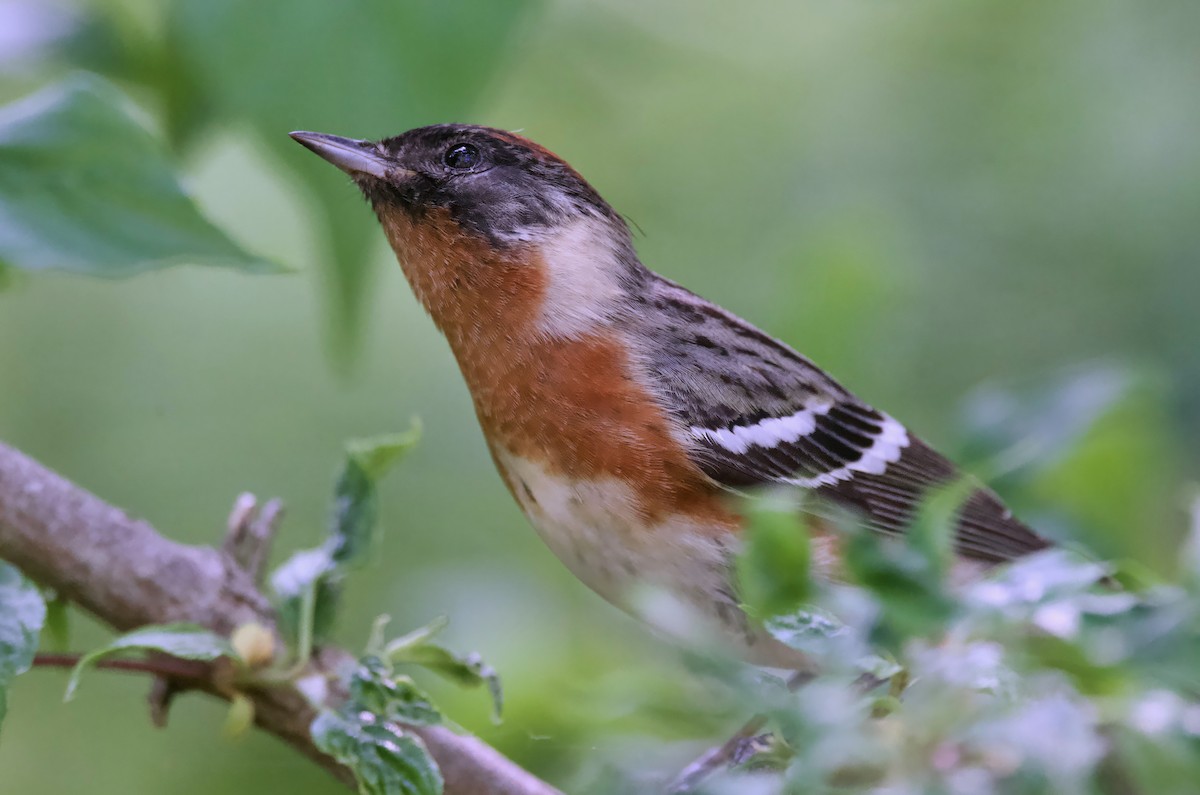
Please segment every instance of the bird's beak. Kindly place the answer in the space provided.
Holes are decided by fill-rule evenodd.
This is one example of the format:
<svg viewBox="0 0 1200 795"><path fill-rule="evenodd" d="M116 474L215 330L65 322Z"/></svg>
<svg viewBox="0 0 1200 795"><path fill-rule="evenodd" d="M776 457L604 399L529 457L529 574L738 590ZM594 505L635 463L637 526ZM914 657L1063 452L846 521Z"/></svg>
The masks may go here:
<svg viewBox="0 0 1200 795"><path fill-rule="evenodd" d="M381 179L386 178L389 174L406 173L405 169L398 168L381 154L375 143L314 132L296 131L289 134L294 140L321 157L351 175L364 174Z"/></svg>

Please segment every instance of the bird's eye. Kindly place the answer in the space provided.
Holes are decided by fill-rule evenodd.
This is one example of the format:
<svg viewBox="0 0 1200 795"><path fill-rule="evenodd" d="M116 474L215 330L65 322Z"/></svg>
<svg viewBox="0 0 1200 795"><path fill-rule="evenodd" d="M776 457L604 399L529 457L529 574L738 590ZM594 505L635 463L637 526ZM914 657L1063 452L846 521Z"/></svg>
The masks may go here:
<svg viewBox="0 0 1200 795"><path fill-rule="evenodd" d="M478 165L482 158L480 151L476 146L466 143L455 145L448 149L443 158L445 163L449 168L457 170L468 170Z"/></svg>

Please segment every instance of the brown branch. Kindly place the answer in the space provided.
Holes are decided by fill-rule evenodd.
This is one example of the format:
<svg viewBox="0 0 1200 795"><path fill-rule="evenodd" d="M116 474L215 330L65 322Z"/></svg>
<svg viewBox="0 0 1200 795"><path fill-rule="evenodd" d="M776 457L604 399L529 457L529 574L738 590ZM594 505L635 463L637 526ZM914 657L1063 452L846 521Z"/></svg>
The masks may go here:
<svg viewBox="0 0 1200 795"><path fill-rule="evenodd" d="M131 517L16 450L0 443L0 557L120 631L150 624L190 621L227 636L237 627L252 621L273 629L274 619L269 603L248 573L228 554L214 548L184 545L165 538L146 522ZM528 773L478 739L456 734L443 727L410 728L421 736L442 770L447 795L561 795L557 790ZM354 787L351 772L314 747L307 729L315 713L304 696L292 686L276 686L252 691L257 724ZM353 660L346 651L324 647L311 662L312 673L332 677ZM210 680L200 686L210 694L223 697Z"/></svg>

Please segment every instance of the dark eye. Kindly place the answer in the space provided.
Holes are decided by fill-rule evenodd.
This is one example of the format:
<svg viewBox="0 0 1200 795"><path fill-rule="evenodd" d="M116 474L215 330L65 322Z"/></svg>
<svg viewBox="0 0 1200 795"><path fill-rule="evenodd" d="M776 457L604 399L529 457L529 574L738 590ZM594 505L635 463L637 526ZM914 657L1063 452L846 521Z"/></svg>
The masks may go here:
<svg viewBox="0 0 1200 795"><path fill-rule="evenodd" d="M468 170L478 165L482 159L481 153L477 147L468 143L454 145L448 149L444 156L444 163L450 168L458 170Z"/></svg>

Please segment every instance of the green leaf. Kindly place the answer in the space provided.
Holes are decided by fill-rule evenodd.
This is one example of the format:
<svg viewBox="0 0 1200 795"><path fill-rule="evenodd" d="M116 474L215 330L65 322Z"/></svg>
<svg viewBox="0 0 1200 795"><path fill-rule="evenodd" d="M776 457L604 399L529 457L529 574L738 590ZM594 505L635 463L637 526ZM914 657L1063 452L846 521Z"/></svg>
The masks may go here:
<svg viewBox="0 0 1200 795"><path fill-rule="evenodd" d="M45 621L45 627L48 648L60 652L68 648L70 636L70 618L69 603L61 594L51 591L46 601L47 613Z"/></svg>
<svg viewBox="0 0 1200 795"><path fill-rule="evenodd" d="M405 432L349 441L346 445L346 459L335 488L334 513L331 526L332 556L335 563L342 567L360 565L366 560L376 540L377 508L376 482L419 441L421 430L418 422L414 421L411 428Z"/></svg>
<svg viewBox="0 0 1200 795"><path fill-rule="evenodd" d="M1135 719L1131 721L1132 726L1122 726L1110 731L1115 753L1119 758L1126 773L1133 780L1128 791L1161 795L1192 795L1195 791L1195 782L1200 779L1200 750L1195 732L1190 729L1180 730L1170 713L1182 711L1177 704L1157 704L1153 702L1168 700L1172 694L1160 690L1146 694L1134 704ZM1149 721L1159 725L1145 726Z"/></svg>
<svg viewBox="0 0 1200 795"><path fill-rule="evenodd" d="M774 615L791 613L810 598L809 570L811 553L808 533L800 517L799 508L792 500L768 498L747 501L748 513L744 547L736 562L740 598L750 615L763 619Z"/></svg>
<svg viewBox="0 0 1200 795"><path fill-rule="evenodd" d="M209 661L225 656L230 657L236 656L227 640L200 626L186 623L145 626L116 638L108 644L83 656L72 670L67 686L64 701L73 698L83 673L87 668L108 657L119 654L134 652L157 652L183 659Z"/></svg>
<svg viewBox="0 0 1200 795"><path fill-rule="evenodd" d="M361 795L440 795L443 790L443 781L439 770L420 739L404 731L394 723L384 721L365 710L336 712L325 709L316 717L310 727L310 732L316 746L353 770Z"/></svg>
<svg viewBox="0 0 1200 795"><path fill-rule="evenodd" d="M965 502L980 485L970 476L961 476L956 479L933 490L922 499L915 516L905 536L908 545L926 559L932 576L944 581L952 565L954 556L954 540L958 516Z"/></svg>
<svg viewBox="0 0 1200 795"><path fill-rule="evenodd" d="M329 543L320 547L296 552L272 573L270 583L276 599L280 626L286 636L296 640L306 632L310 638L323 638L333 623L341 591L342 576L332 557Z"/></svg>
<svg viewBox="0 0 1200 795"><path fill-rule="evenodd" d="M487 686L493 702L493 719L498 720L503 708L503 692L498 674L491 666L487 665L477 653L460 655L433 641L434 637L444 629L448 622L444 617L439 617L424 627L388 643L383 651L386 658L392 664L415 664L432 671L461 686L470 687Z"/></svg>
<svg viewBox="0 0 1200 795"><path fill-rule="evenodd" d="M887 680L902 669L896 662L871 653L862 634L833 613L812 605L806 605L800 609L772 616L763 621L763 627L773 637L789 647L802 652L825 673L846 672L869 675L880 680Z"/></svg>
<svg viewBox="0 0 1200 795"><path fill-rule="evenodd" d="M932 559L911 542L883 537L874 533L860 532L852 535L844 546L846 567L856 582L868 589L878 605L878 619L872 629L871 641L893 651L907 637L933 634L943 629L955 611L955 601L947 592Z"/></svg>
<svg viewBox="0 0 1200 795"><path fill-rule="evenodd" d="M969 408L967 453L956 458L991 463L972 467L1009 500L1018 514L1029 514L1034 505L1044 516L1038 522L1057 539L1077 537L1106 557L1135 559L1162 573L1175 565L1164 542L1146 543L1130 528L1163 525L1173 521L1170 510L1178 438L1167 426L1169 397L1165 383L1150 370L1102 362L1077 367L1034 388L981 390Z"/></svg>
<svg viewBox="0 0 1200 795"><path fill-rule="evenodd" d="M404 650L429 643L449 626L449 619L444 616L438 616L426 624L410 632L387 643L384 649L385 656L395 653L402 653Z"/></svg>
<svg viewBox="0 0 1200 795"><path fill-rule="evenodd" d="M419 442L422 431L422 426L419 419L414 418L409 429L403 432L349 440L345 445L347 457L357 463L370 479L377 480L386 474L389 469Z"/></svg>
<svg viewBox="0 0 1200 795"><path fill-rule="evenodd" d="M414 725L435 725L442 723L442 715L433 704L429 696L408 677L395 675L390 665L377 657L368 656L362 659L359 666L351 676L349 684L350 698L355 704L379 717Z"/></svg>
<svg viewBox="0 0 1200 795"><path fill-rule="evenodd" d="M1054 548L1023 557L995 571L968 590L969 597L994 608L1026 608L1084 594L1100 582L1112 571L1108 565L1089 560L1077 552L1062 548Z"/></svg>
<svg viewBox="0 0 1200 795"><path fill-rule="evenodd" d="M1090 595L1073 600L1081 612L1080 631L1076 643L1095 665L1119 670L1115 672L1126 679L1137 679L1147 688L1171 687L1188 694L1200 693L1200 673L1195 662L1200 658L1200 607L1193 596L1181 589L1172 588L1159 590L1135 599L1132 605L1118 601L1122 597L1133 599L1127 594L1109 594L1097 607L1094 596Z"/></svg>
<svg viewBox="0 0 1200 795"><path fill-rule="evenodd" d="M397 2L393 0L362 0L352 3L295 2L291 0L173 0L167 13L164 63L155 65L154 76L165 95L169 126L176 140L195 140L198 125L214 120L256 132L262 145L278 157L292 175L305 184L315 201L313 220L326 248L319 260L328 264L328 291L337 351L348 354L357 339L362 305L369 294L373 250L382 238L375 220L340 172L298 147L285 133L300 128L363 138L388 136L429 121L463 119L487 93L502 61L519 38L520 24L538 0L511 0L495 3Z"/></svg>
<svg viewBox="0 0 1200 795"><path fill-rule="evenodd" d="M349 675L347 683L348 699L338 710L323 710L311 726L311 733L317 745L353 770L362 793L438 793L442 788L440 773L419 739L407 733L398 723L413 725L434 725L442 722L442 717L428 696L408 677L396 675L388 661L368 654Z"/></svg>
<svg viewBox="0 0 1200 795"><path fill-rule="evenodd" d="M14 567L0 561L0 722L4 718L7 706L7 690L12 680L29 669L38 646L38 638L46 616L46 606L39 589Z"/></svg>
<svg viewBox="0 0 1200 795"><path fill-rule="evenodd" d="M257 273L278 272L280 267L244 251L207 220L187 193L162 146L132 114L128 99L111 85L93 76L80 75L0 109L0 262L25 270L56 270L101 277L122 277L183 263L229 267Z"/></svg>
<svg viewBox="0 0 1200 795"><path fill-rule="evenodd" d="M831 641L846 634L848 628L841 621L826 612L813 608L772 616L764 621L764 628L775 638L790 647L809 654L820 654L827 649Z"/></svg>
<svg viewBox="0 0 1200 795"><path fill-rule="evenodd" d="M972 396L966 407L966 460L989 460L1004 456L1006 451L1021 450L1017 468L1028 471L1001 473L1007 477L1029 478L1050 467L1075 450L1103 418L1129 397L1138 385L1133 373L1110 365L1099 365L1065 372L1056 379L1032 389L1020 392L994 388L981 389Z"/></svg>
<svg viewBox="0 0 1200 795"><path fill-rule="evenodd" d="M297 552L274 571L269 581L277 599L281 627L292 638L322 640L332 627L344 577L349 570L365 563L377 541L377 481L416 444L420 436L420 424L414 420L412 427L406 432L348 441L346 445L346 456L335 485L332 512L327 539L320 547Z"/></svg>

